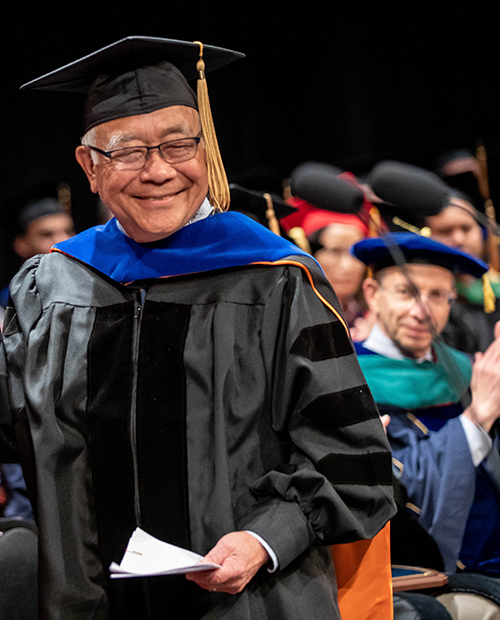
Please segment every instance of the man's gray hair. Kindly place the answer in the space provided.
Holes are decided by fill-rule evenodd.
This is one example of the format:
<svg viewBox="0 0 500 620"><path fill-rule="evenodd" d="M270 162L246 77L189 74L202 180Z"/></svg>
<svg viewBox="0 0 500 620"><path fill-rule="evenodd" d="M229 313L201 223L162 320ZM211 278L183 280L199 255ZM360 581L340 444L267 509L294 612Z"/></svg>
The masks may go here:
<svg viewBox="0 0 500 620"><path fill-rule="evenodd" d="M95 126L87 131L81 139L81 145L86 146L95 146L96 136ZM90 150L92 159L95 165L97 162L97 154L94 150Z"/></svg>

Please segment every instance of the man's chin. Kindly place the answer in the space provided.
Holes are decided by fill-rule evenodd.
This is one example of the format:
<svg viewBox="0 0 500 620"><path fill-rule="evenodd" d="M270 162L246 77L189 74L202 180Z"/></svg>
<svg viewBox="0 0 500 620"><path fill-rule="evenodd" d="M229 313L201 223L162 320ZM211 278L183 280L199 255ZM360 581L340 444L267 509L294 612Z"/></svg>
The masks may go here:
<svg viewBox="0 0 500 620"><path fill-rule="evenodd" d="M418 359L424 357L430 350L432 344L432 340L426 339L421 340L408 338L408 339L397 340L393 339L393 341L406 358Z"/></svg>
<svg viewBox="0 0 500 620"><path fill-rule="evenodd" d="M119 226L125 234L136 242L141 244L157 242L170 236L183 227L183 222L172 222L168 223L162 222L160 225L148 224L139 225L138 223L130 224L126 225L119 222Z"/></svg>

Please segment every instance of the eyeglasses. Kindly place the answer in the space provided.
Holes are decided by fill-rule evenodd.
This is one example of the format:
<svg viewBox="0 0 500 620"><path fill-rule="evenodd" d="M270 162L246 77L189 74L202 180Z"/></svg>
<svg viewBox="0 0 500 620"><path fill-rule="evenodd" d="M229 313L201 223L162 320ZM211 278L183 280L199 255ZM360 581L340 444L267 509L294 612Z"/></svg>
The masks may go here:
<svg viewBox="0 0 500 620"><path fill-rule="evenodd" d="M88 145L89 148L108 158L113 166L118 170L139 170L143 168L150 156L151 151L158 149L160 155L164 161L170 164L178 164L189 160L195 157L201 137L198 136L165 142L155 146L137 146L121 148L108 151L102 150L94 146Z"/></svg>
<svg viewBox="0 0 500 620"><path fill-rule="evenodd" d="M386 289L383 287L393 298L397 302L406 303L415 300L425 300L429 306L440 308L451 305L456 299L456 292L439 289L432 289L429 291L424 293L416 287L401 285L390 289Z"/></svg>

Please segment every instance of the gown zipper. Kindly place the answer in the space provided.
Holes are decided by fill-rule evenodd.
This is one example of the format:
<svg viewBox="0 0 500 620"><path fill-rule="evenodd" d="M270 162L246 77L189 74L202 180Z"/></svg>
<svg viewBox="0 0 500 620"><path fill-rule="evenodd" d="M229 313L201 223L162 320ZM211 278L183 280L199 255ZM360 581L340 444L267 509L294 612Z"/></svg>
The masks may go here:
<svg viewBox="0 0 500 620"><path fill-rule="evenodd" d="M139 486L139 477L137 451L137 410L138 388L139 356L141 330L144 306L146 295L146 290L140 287L136 293L134 308L133 337L132 346L132 369L133 373L132 382L132 394L130 418L130 437L133 465L134 487L134 507L137 527L141 527L141 523L142 519L141 514ZM149 586L146 579L142 585L142 589L145 599L145 611L144 620L151 620L152 616Z"/></svg>
<svg viewBox="0 0 500 620"><path fill-rule="evenodd" d="M137 454L137 409L138 387L139 355L139 345L144 303L146 292L143 288L137 291L134 307L133 339L132 346L132 366L133 370L132 387L132 394L130 418L130 438L133 464L134 484L134 508L138 528L141 526L141 513L140 504L138 463Z"/></svg>

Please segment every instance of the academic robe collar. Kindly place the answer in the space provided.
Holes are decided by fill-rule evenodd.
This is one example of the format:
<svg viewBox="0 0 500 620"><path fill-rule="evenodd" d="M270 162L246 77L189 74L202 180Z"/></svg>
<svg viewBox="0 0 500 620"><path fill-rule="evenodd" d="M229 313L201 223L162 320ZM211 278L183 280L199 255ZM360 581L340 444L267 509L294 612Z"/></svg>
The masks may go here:
<svg viewBox="0 0 500 620"><path fill-rule="evenodd" d="M433 348L434 360L424 360L420 362L410 358L391 357L366 347L366 342L354 344L360 365L377 405L410 410L432 430L439 419L444 421L459 414L463 410L462 401L466 396L471 377L471 360L467 355L440 342L435 342Z"/></svg>
<svg viewBox="0 0 500 620"><path fill-rule="evenodd" d="M188 225L161 241L149 244L139 244L122 232L114 217L104 225L91 228L53 247L50 252L57 251L72 257L90 266L119 283L126 284L139 280L163 278L169 276L184 275L247 265L259 262L273 262L292 256L311 256L298 247L238 212L227 212L212 215Z"/></svg>

